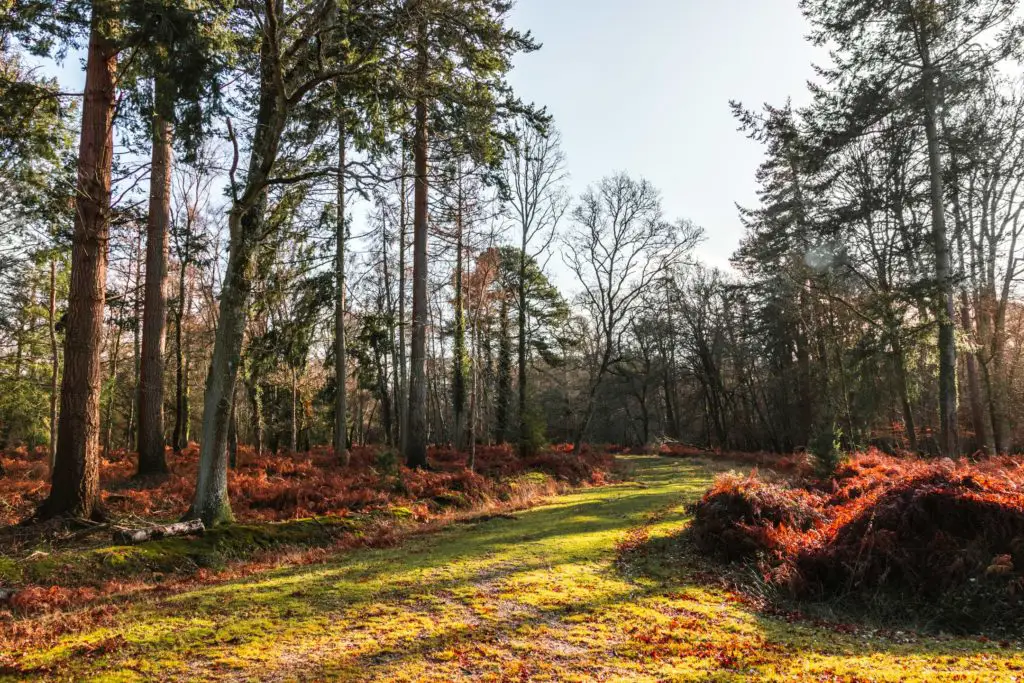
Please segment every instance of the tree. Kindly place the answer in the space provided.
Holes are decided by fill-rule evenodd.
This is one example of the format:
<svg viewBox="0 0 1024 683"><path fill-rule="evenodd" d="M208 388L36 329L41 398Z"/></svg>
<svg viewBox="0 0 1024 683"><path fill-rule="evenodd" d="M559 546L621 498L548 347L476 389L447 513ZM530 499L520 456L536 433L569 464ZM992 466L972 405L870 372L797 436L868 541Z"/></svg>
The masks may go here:
<svg viewBox="0 0 1024 683"><path fill-rule="evenodd" d="M164 351L166 342L168 257L171 208L172 148L175 127L179 128L187 159L194 159L212 112L217 110L224 55L229 49L228 32L222 27L227 13L211 2L184 6L163 0L128 3L136 23L145 29L146 44L137 65L148 83L152 78L152 100L143 95L141 107L150 112L151 156L149 204L146 235L145 284L138 391L138 474L161 474L167 471L164 449Z"/></svg>
<svg viewBox="0 0 1024 683"><path fill-rule="evenodd" d="M405 459L409 467L426 468L427 425L426 421L427 385L425 368L427 317L427 291L428 169L428 84L430 61L428 38L429 29L427 3L421 2L416 6L420 13L417 26L416 47L416 72L415 81L416 93L413 150L414 181L413 230L412 320L407 420L404 430Z"/></svg>
<svg viewBox="0 0 1024 683"><path fill-rule="evenodd" d="M349 454L347 442L347 407L346 398L347 362L345 333L346 301L345 259L346 255L345 244L347 226L345 216L345 175L347 135L344 109L340 110L338 117L338 142L339 172L337 186L337 214L335 266L335 321L334 325L335 343L335 377L336 389L334 435L333 441L335 454L346 467L349 463ZM339 91L339 109L343 106L342 97Z"/></svg>
<svg viewBox="0 0 1024 683"><path fill-rule="evenodd" d="M56 447L60 380L60 352L58 314L63 309L67 286L66 259L72 221L71 192L74 182L73 135L74 101L63 98L54 81L40 78L23 63L20 51L11 46L0 21L0 191L5 199L0 205L0 306L12 317L0 316L0 327L12 326L16 359L21 358L33 335L20 324L33 317L25 314L35 305L26 295L26 287L48 291L46 311L49 352L49 411L46 417L35 411L37 386L31 374L12 373L11 383L3 388L5 408L0 409L0 422L5 423L5 437L24 437L31 444L43 422L49 420L48 439L51 468ZM48 283L38 282L35 270L43 263L48 264Z"/></svg>
<svg viewBox="0 0 1024 683"><path fill-rule="evenodd" d="M276 176L283 136L298 107L321 86L360 72L372 59L377 44L391 31L390 15L377 16L375 6L349 5L349 23L365 26L360 39L349 46L349 54L343 66L322 58L325 43L320 38L340 29L332 0L316 0L286 7L279 0L252 9L253 40L258 45L256 114L244 184L237 182L237 151L230 175L231 207L229 214L230 243L222 287L211 368L207 379L203 415L203 437L195 499L186 517L202 519L208 526L232 520L227 491L227 441L246 318L246 308L252 286L253 255L265 238L269 188L299 182L306 178L337 174L339 169L318 170L307 176ZM230 135L237 150L238 140L232 128Z"/></svg>
<svg viewBox="0 0 1024 683"><path fill-rule="evenodd" d="M565 239L564 261L582 287L578 298L592 320L598 341L596 358L591 359L590 376L574 440L574 448L578 453L593 415L597 393L607 372L617 361L621 337L642 302L642 296L665 271L678 265L701 239L702 230L688 222L669 223L663 218L659 193L647 180L635 180L622 173L604 179L584 192L572 213L573 224Z"/></svg>
<svg viewBox="0 0 1024 683"><path fill-rule="evenodd" d="M520 233L517 288L519 321L518 346L518 388L520 429L519 452L521 457L528 455L527 402L528 397L527 362L527 264L549 249L554 239L559 222L567 209L569 200L564 188L566 173L564 167L565 160L560 148L560 137L556 131L542 132L531 126L519 124L513 131L515 138L504 165L504 182L509 193L508 206Z"/></svg>
<svg viewBox="0 0 1024 683"><path fill-rule="evenodd" d="M826 113L823 125L825 146L841 145L885 117L892 116L891 125L923 127L926 142L934 282L934 313L938 322L940 446L945 455L958 454L954 277L946 219L946 193L941 111L977 96L987 70L1019 50L1024 27L1015 17L1019 3L1015 0L956 0L942 4L924 0L903 0L892 3L869 0L801 0L801 9L812 25L812 41L832 48L833 66L819 70L831 90L817 89L818 107Z"/></svg>
<svg viewBox="0 0 1024 683"><path fill-rule="evenodd" d="M426 348L429 311L427 298L429 177L428 172L428 122L442 138L461 137L459 147L478 163L495 164L500 161L502 149L501 125L507 119L521 114L538 120L538 114L515 98L505 80L513 55L538 48L530 35L521 33L505 25L512 4L504 0L472 0L462 3L440 3L435 0L419 0L415 5L415 31L412 40L415 52L412 81L415 104L413 147L414 173L413 298L407 426L404 438L406 463L411 467L427 467L427 399Z"/></svg>
<svg viewBox="0 0 1024 683"><path fill-rule="evenodd" d="M98 0L92 4L90 24L76 194L76 208L72 240L72 263L65 338L64 369L51 492L36 513L36 518L64 517L99 518L99 420L101 381L101 357L107 260L106 246L109 229L117 51L113 38L118 25L113 2Z"/></svg>

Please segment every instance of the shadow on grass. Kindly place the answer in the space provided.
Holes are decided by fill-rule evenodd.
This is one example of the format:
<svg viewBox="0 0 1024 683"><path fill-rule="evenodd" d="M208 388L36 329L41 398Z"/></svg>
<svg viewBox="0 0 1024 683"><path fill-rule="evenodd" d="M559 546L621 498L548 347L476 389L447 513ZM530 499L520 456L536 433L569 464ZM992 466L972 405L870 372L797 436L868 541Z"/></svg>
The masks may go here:
<svg viewBox="0 0 1024 683"><path fill-rule="evenodd" d="M323 564L280 569L130 607L112 625L66 637L56 646L20 654L18 673L84 674L131 672L145 676L162 671L164 677L215 678L221 677L389 679L430 675L444 679L489 673L530 677L550 664L618 677L683 675L665 668L685 664L699 681L713 671L727 674L769 665L789 669L810 655L828 657L837 651L892 657L991 654L992 650L978 643L931 641L925 646L875 639L868 643L839 633L761 616L734 602L724 591L710 590L696 582L692 572L678 571L683 560L662 535L617 567L614 544L630 529L645 523L660 529L684 523L680 503L694 500L711 482L708 471L685 461L630 456L638 482L582 491L558 498L550 505L522 512L514 520L498 518L411 539L401 547L347 552ZM659 510L668 511L662 520L649 516Z"/></svg>

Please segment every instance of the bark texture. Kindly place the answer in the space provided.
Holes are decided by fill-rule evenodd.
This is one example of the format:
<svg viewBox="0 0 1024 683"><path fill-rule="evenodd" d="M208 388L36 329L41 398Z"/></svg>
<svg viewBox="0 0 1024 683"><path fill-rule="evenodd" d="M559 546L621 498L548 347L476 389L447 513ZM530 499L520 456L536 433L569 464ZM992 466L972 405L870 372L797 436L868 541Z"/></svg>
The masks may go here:
<svg viewBox="0 0 1024 683"><path fill-rule="evenodd" d="M51 492L37 512L39 519L58 516L90 518L99 517L99 460L101 365L111 192L111 170L113 155L112 125L115 107L116 47L111 38L114 27L114 8L108 0L93 2L82 114L72 252L71 277L66 323L65 358Z"/></svg>

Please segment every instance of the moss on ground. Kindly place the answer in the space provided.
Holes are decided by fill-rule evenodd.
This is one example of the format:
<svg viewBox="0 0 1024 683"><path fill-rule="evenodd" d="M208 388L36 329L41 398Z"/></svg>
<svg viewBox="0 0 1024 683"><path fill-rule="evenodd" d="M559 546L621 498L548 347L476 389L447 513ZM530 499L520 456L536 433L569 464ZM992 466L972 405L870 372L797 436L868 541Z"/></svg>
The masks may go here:
<svg viewBox="0 0 1024 683"><path fill-rule="evenodd" d="M20 559L0 557L0 582L9 585L31 584L90 585L106 580L153 573L188 573L200 568L220 569L233 560L247 559L259 551L285 547L318 547L330 545L343 533L359 533L365 519L352 517L304 519L281 523L229 525L207 530L202 536L176 537L129 546L115 546L41 554Z"/></svg>
<svg viewBox="0 0 1024 683"><path fill-rule="evenodd" d="M411 539L400 547L346 552L324 563L262 572L243 579L126 603L118 612L14 655L5 674L10 681L27 676L127 681L157 679L412 680L637 680L728 681L751 680L1017 680L1024 669L1023 654L995 643L902 635L886 638L866 633L847 633L760 616L726 591L710 588L677 569L669 553L651 553L619 563L616 548L639 534L647 541L665 538L685 522L684 504L694 501L711 482L711 471L697 462L633 456L636 482L571 493L513 518L494 518Z"/></svg>

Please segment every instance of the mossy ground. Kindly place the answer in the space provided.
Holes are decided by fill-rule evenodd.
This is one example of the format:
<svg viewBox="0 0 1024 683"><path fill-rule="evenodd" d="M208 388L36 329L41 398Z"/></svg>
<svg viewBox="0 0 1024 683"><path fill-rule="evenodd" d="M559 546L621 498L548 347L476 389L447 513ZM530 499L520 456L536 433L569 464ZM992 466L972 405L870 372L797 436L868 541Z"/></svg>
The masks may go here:
<svg viewBox="0 0 1024 683"><path fill-rule="evenodd" d="M642 527L645 540L665 538L685 521L684 505L694 500L711 484L712 470L695 462L633 456L634 482L574 492L511 519L495 518L411 539L397 548L348 551L324 563L262 572L242 579L124 604L99 626L91 625L15 656L9 680L33 675L45 678L119 680L165 679L294 680L678 680L689 681L774 680L1017 680L1024 675L1024 654L988 642L908 636L883 638L865 633L848 633L761 616L726 591L708 587L675 567L670 554L649 553L619 562L616 547Z"/></svg>
<svg viewBox="0 0 1024 683"><path fill-rule="evenodd" d="M328 546L339 536L346 533L358 534L367 524L368 515L363 517L302 519L273 524L236 524L214 528L199 536L175 537L129 546L124 545L45 553L37 557L15 559L0 557L0 580L11 585L32 584L87 585L103 579L127 578L156 572L161 574L190 573L199 568L220 569L233 560L246 559L256 553L277 548L314 547ZM390 510L378 516L393 515Z"/></svg>

